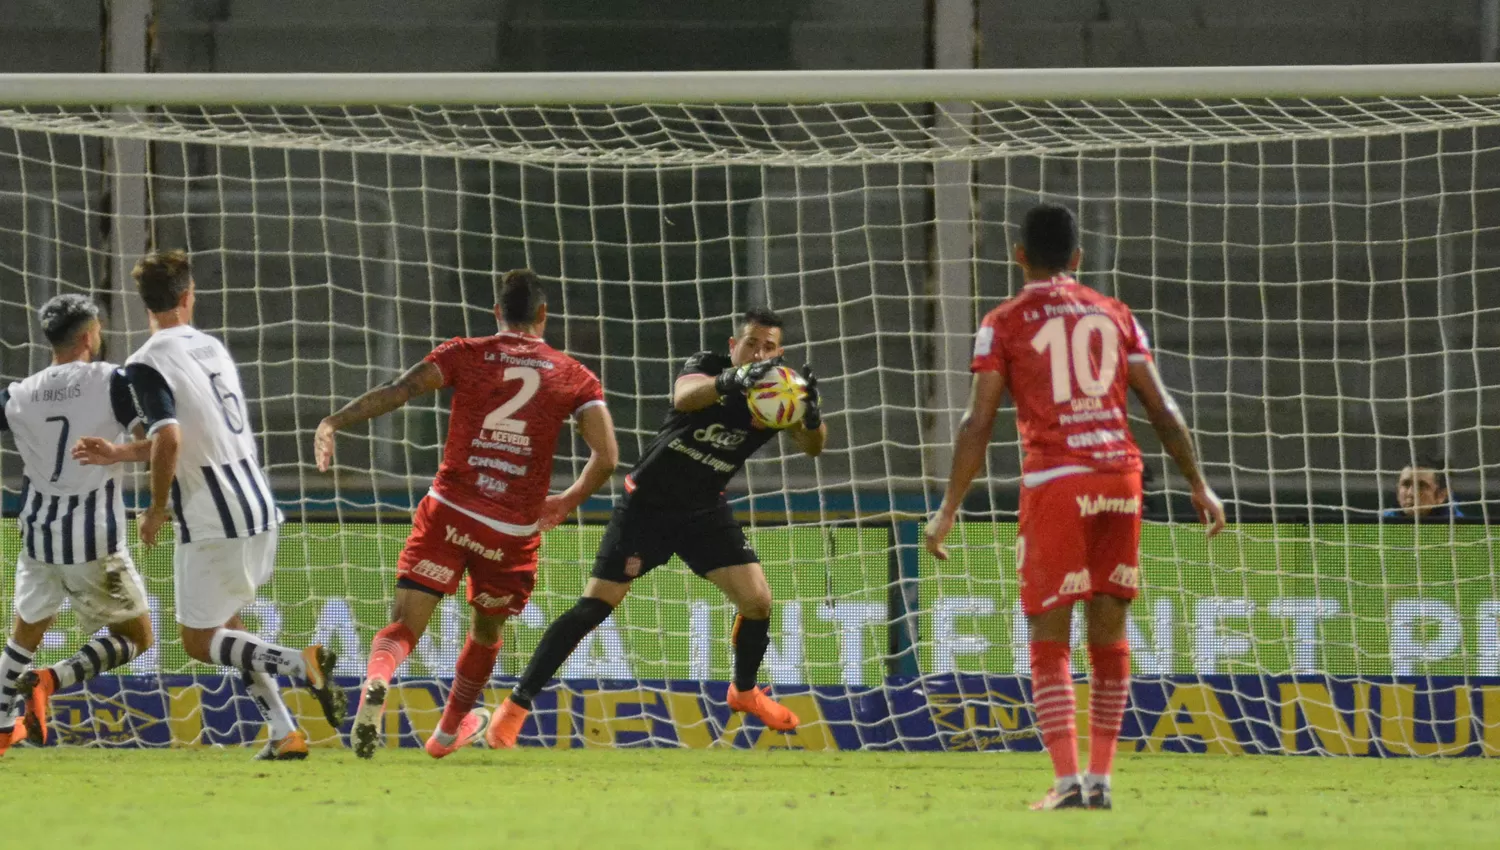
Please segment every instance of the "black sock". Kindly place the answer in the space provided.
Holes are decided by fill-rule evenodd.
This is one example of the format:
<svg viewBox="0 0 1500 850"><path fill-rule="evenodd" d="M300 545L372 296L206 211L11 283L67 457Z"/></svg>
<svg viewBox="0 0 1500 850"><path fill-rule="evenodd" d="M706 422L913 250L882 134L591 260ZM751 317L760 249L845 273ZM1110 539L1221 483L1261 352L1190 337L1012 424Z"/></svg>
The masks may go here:
<svg viewBox="0 0 1500 850"><path fill-rule="evenodd" d="M580 599L573 607L559 617L548 627L521 676L520 681L510 697L511 701L528 710L532 707L532 701L576 648L583 638L609 617L614 607L599 599L585 597Z"/></svg>
<svg viewBox="0 0 1500 850"><path fill-rule="evenodd" d="M741 691L747 691L756 687L759 671L765 654L769 645L769 619L754 620L737 615L734 631L734 686Z"/></svg>

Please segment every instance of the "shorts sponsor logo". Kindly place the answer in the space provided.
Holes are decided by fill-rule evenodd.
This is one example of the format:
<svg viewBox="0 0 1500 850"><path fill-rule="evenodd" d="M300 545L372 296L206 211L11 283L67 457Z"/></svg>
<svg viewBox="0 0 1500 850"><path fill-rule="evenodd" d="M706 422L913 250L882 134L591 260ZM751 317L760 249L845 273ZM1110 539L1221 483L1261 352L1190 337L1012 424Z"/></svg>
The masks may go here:
<svg viewBox="0 0 1500 850"><path fill-rule="evenodd" d="M642 558L638 555L632 555L626 559L624 566L624 572L627 577L636 577L640 575L643 564Z"/></svg>
<svg viewBox="0 0 1500 850"><path fill-rule="evenodd" d="M1083 594L1091 591L1091 581L1089 571L1085 568L1065 574L1059 589L1059 596Z"/></svg>
<svg viewBox="0 0 1500 850"><path fill-rule="evenodd" d="M482 592L474 595L472 602L476 606L493 609L506 607L513 598L514 594L507 594L501 597L496 597L492 596L487 593Z"/></svg>
<svg viewBox="0 0 1500 850"><path fill-rule="evenodd" d="M436 563L430 560L424 559L409 571L414 575L426 577L445 584L451 581L457 572L453 569Z"/></svg>
<svg viewBox="0 0 1500 850"><path fill-rule="evenodd" d="M1139 497L1119 498L1098 495L1092 496L1085 495L1076 497L1080 517L1088 517L1105 513L1110 513L1134 515L1139 513L1141 505Z"/></svg>
<svg viewBox="0 0 1500 850"><path fill-rule="evenodd" d="M1125 564L1118 564L1110 576L1110 582L1122 587L1137 589L1139 585L1139 567Z"/></svg>
<svg viewBox="0 0 1500 850"><path fill-rule="evenodd" d="M716 448L723 449L732 449L742 444L747 438L748 434L745 430L728 428L718 423L714 423L697 430L693 434L694 439L701 442L706 442Z"/></svg>
<svg viewBox="0 0 1500 850"><path fill-rule="evenodd" d="M445 541L459 548L470 551L487 559L499 562L505 560L505 554L502 550L489 548L482 542L474 539L467 533L461 533L454 527L450 525L446 527Z"/></svg>

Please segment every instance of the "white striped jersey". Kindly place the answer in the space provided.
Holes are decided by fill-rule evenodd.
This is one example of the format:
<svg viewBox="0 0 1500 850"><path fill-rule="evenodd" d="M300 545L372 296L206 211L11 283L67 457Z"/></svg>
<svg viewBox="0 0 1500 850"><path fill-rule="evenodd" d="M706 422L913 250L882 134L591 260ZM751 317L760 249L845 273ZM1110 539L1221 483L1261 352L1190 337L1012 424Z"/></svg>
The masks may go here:
<svg viewBox="0 0 1500 850"><path fill-rule="evenodd" d="M237 367L222 342L187 325L158 330L127 361L125 370L136 405L151 434L170 423L178 424L182 436L171 496L178 543L215 539L248 537L268 530L284 521L259 464L255 436L251 428Z"/></svg>
<svg viewBox="0 0 1500 850"><path fill-rule="evenodd" d="M71 449L81 437L94 436L117 442L136 416L123 373L112 363L74 361L49 367L0 391L0 430L10 430L24 467L19 525L23 552L32 559L55 565L82 564L122 550L125 521L121 466L84 466L71 456Z"/></svg>

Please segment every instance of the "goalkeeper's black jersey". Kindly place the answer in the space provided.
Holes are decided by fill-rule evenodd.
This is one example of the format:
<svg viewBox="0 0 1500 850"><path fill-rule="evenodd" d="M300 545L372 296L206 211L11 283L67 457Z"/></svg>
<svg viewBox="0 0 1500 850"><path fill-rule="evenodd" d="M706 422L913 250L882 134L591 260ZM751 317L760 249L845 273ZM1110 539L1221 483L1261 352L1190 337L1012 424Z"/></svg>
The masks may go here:
<svg viewBox="0 0 1500 850"><path fill-rule="evenodd" d="M753 453L776 435L775 430L754 426L744 396L734 392L709 407L693 412L681 412L673 408L626 480L626 487L633 501L676 510L700 510L716 506L729 482ZM705 351L694 355L687 360L678 377L700 374L716 376L733 365L729 355Z"/></svg>

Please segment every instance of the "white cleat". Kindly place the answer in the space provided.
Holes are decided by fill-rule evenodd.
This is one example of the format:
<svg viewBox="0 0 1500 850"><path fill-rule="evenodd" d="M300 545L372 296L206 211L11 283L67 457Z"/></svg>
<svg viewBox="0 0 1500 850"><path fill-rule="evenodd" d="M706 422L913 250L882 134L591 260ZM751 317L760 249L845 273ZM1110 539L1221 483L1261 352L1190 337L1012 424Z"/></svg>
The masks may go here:
<svg viewBox="0 0 1500 850"><path fill-rule="evenodd" d="M383 742L382 726L384 706L389 690L388 682L380 679L373 679L366 682L352 730L352 736L355 753L360 759L371 759L375 751Z"/></svg>

